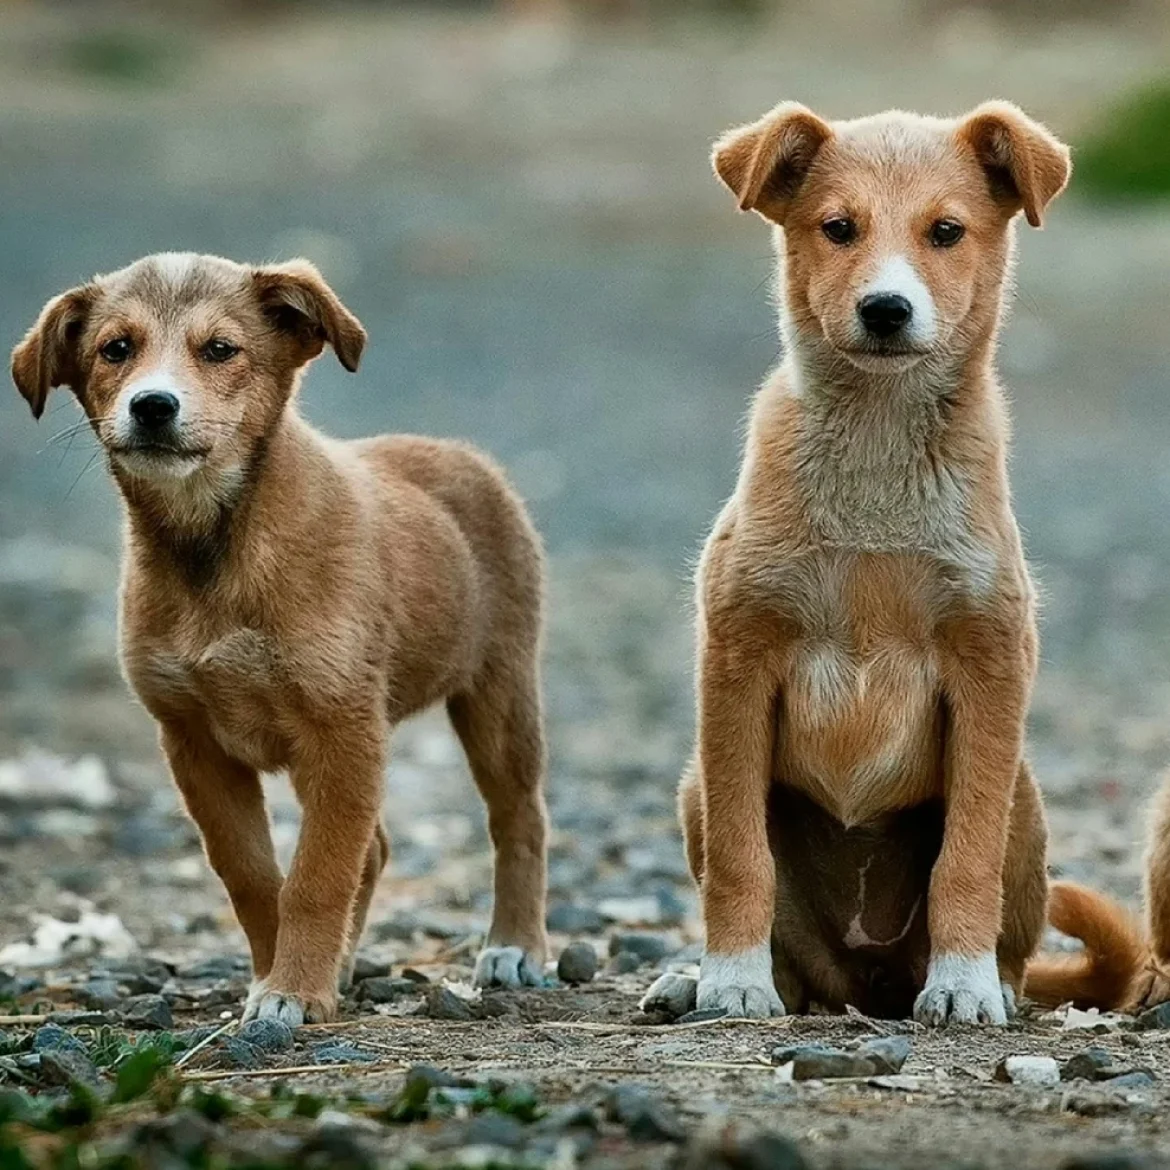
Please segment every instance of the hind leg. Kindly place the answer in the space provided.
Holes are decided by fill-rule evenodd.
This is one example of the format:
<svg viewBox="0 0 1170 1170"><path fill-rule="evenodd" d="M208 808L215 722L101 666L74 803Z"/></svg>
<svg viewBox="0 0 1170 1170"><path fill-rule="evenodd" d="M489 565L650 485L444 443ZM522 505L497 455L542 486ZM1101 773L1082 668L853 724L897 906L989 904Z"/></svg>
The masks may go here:
<svg viewBox="0 0 1170 1170"><path fill-rule="evenodd" d="M477 786L487 806L489 830L495 853L493 916L485 947L478 958L474 976L477 986L541 985L547 949L545 926L547 873L547 815L543 792L545 757L537 668L534 661L521 669L494 676L489 669L473 690L448 700L450 719L464 747Z"/></svg>
<svg viewBox="0 0 1170 1170"><path fill-rule="evenodd" d="M1047 916L1047 827L1040 792L1028 764L1022 761L1013 796L1004 869L1004 894L1002 926L997 948L998 963L1007 1015L1012 1016L1017 998L1022 994L1026 964L1040 946Z"/></svg>
<svg viewBox="0 0 1170 1170"><path fill-rule="evenodd" d="M696 885L701 886L703 871L704 839L702 818L701 793L694 762L688 765L681 778L678 793L678 810L688 865ZM697 979L693 976L676 972L668 972L658 977L641 1000L640 1007L644 1012L662 1012L677 1017L697 1009Z"/></svg>
<svg viewBox="0 0 1170 1170"><path fill-rule="evenodd" d="M389 845L384 826L379 822L367 851L361 882L352 914L348 947L342 963L339 986L343 992L352 985L356 954L364 929L371 901L379 878L389 858Z"/></svg>
<svg viewBox="0 0 1170 1170"><path fill-rule="evenodd" d="M1145 905L1152 960L1133 998L1140 1001L1140 1006L1153 1006L1170 999L1170 775L1152 804L1153 819L1146 852Z"/></svg>

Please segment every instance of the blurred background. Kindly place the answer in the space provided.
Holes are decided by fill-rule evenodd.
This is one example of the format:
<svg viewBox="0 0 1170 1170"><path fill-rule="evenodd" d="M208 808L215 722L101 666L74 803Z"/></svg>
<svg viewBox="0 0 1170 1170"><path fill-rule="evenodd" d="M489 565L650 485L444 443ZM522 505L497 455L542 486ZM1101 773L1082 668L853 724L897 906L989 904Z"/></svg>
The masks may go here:
<svg viewBox="0 0 1170 1170"><path fill-rule="evenodd" d="M693 930L693 904L673 819L673 785L691 742L689 574L707 527L734 482L742 420L752 391L776 356L769 236L709 176L707 148L715 134L790 97L836 118L897 106L952 115L990 96L1015 100L1074 145L1077 174L1043 232L1021 231L1018 290L1001 357L1016 419L1014 485L1028 549L1044 590L1043 663L1032 723L1032 754L1049 797L1055 867L1136 897L1145 802L1170 758L1170 11L1164 0L956 3L951 0L601 0L444 4L240 2L134 5L88 0L0 0L0 342L11 347L53 293L156 249L195 249L252 261L309 255L368 327L372 341L358 378L324 358L308 376L304 410L339 436L408 429L474 439L508 465L548 541L552 578L547 680L554 819L553 902L558 924L599 920ZM118 500L88 440L54 441L79 413L62 391L38 427L14 391L0 396L0 943L21 944L37 914L78 922L89 905L117 914L139 945L183 953L241 941L161 769L151 726L118 677L114 620L119 541ZM374 941L395 939L394 920L434 936L476 928L486 917L488 857L480 812L455 744L438 718L403 729L390 771L388 817L396 861L379 894ZM287 857L296 813L281 784L274 785L276 830ZM29 959L9 946L0 965Z"/></svg>

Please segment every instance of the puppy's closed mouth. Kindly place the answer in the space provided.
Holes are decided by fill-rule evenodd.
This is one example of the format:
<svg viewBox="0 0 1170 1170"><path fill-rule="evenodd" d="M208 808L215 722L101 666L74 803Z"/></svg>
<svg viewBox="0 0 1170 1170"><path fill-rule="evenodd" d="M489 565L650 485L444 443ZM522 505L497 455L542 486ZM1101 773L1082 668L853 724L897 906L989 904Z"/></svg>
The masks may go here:
<svg viewBox="0 0 1170 1170"><path fill-rule="evenodd" d="M168 457L194 459L207 457L210 453L210 447L188 448L168 444L144 442L124 445L112 446L108 449L110 454L121 457L147 456L152 457Z"/></svg>

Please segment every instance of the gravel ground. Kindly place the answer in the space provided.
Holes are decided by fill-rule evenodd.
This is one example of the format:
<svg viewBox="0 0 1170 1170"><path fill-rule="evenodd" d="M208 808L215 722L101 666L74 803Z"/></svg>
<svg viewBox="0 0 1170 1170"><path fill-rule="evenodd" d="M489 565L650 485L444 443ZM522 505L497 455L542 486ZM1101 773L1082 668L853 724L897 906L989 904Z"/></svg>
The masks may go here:
<svg viewBox="0 0 1170 1170"><path fill-rule="evenodd" d="M1159 1166L1170 1145L1170 1028L1029 1013L1007 1030L925 1033L907 1024L819 1016L764 1024L643 1020L637 998L660 969L693 964L700 936L674 818L673 788L692 739L688 569L707 525L733 481L740 416L776 349L764 289L770 263L765 232L733 214L705 170L705 144L718 130L790 95L838 115L895 103L950 111L996 92L1017 99L1073 137L1108 93L1156 68L1165 42L1155 26L1000 27L966 15L891 40L875 27L847 46L827 43L797 4L787 27L570 30L376 13L182 34L173 77L129 89L67 73L65 50L88 18L33 7L9 18L0 52L0 327L14 341L44 299L80 277L165 245L259 257L307 250L372 330L369 361L356 381L322 362L305 392L308 413L338 434L410 429L473 437L507 461L551 548L548 695L553 826L550 925L557 948L586 942L596 955L597 978L522 995L470 993L470 962L487 919L490 859L482 815L453 738L434 715L401 729L386 783L393 861L374 902L360 985L339 1023L290 1036L222 1031L241 1004L243 942L160 765L150 724L118 678L113 616L118 540L114 495L81 439L67 452L47 440L75 417L65 399L38 432L13 394L0 401L0 991L10 1017L54 1014L76 1045L42 1021L0 1024L0 1166L13 1139L42 1162L82 1136L111 1149L125 1142L145 1165L372 1164L882 1168ZM1170 477L1166 470L1170 337L1164 314L1170 214L1099 211L1068 199L1022 246L1019 296L1001 360L1016 401L1016 505L1045 594L1044 651L1029 748L1049 802L1053 868L1137 902L1144 806L1170 756ZM121 1103L18 1117L8 1088L43 1104L73 1083L118 1086ZM296 811L284 782L272 781L273 822L283 859L295 841ZM910 1042L900 1071L879 1071L863 1045L877 1036ZM996 1079L1001 1060L1023 1055L1055 1060L1010 1069L1029 1084ZM578 978L592 956L575 947Z"/></svg>

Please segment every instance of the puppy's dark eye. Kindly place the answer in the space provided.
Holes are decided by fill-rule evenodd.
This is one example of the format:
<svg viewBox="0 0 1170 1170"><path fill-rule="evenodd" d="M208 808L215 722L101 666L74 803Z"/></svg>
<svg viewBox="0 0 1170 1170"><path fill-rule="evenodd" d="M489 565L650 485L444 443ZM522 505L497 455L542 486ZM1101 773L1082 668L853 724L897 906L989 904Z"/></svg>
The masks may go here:
<svg viewBox="0 0 1170 1170"><path fill-rule="evenodd" d="M224 363L240 352L240 348L223 339L213 338L205 343L201 348L200 355L206 361L213 363Z"/></svg>
<svg viewBox="0 0 1170 1170"><path fill-rule="evenodd" d="M111 364L122 364L134 355L134 345L129 337L120 337L108 341L100 347L99 353L103 360Z"/></svg>
<svg viewBox="0 0 1170 1170"><path fill-rule="evenodd" d="M932 225L930 235L931 243L937 247L951 247L962 238L965 232L964 225L953 220L943 219L936 222Z"/></svg>
<svg viewBox="0 0 1170 1170"><path fill-rule="evenodd" d="M847 217L835 217L822 222L821 229L826 238L835 244L844 245L852 243L857 237L857 227L854 221Z"/></svg>

